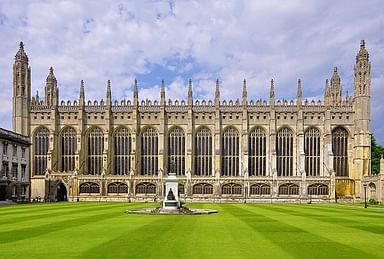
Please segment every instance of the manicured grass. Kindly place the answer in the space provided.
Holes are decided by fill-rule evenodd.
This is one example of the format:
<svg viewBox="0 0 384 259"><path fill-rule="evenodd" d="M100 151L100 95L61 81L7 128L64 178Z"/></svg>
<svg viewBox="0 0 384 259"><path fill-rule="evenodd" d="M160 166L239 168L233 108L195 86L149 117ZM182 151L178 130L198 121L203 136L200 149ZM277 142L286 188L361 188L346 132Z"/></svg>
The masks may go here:
<svg viewBox="0 0 384 259"><path fill-rule="evenodd" d="M0 258L22 257L29 258L67 258L71 257L102 258L124 257L129 258L229 258L366 258L384 257L384 210L380 208L358 208L350 206L329 205L271 204L204 204L194 203L188 205L197 208L219 209L219 214L186 216L143 215L125 214L126 209L152 206L156 204L98 203L55 203L51 204L0 206Z"/></svg>

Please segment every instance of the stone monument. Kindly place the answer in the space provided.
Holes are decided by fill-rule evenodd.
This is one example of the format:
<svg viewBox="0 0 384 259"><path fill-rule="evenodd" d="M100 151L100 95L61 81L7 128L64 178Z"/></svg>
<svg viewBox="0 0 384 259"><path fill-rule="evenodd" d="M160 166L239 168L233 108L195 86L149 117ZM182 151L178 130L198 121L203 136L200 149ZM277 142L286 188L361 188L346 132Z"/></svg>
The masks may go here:
<svg viewBox="0 0 384 259"><path fill-rule="evenodd" d="M165 198L163 202L163 209L170 209L170 210L174 209L174 210L179 208L180 206L178 191L178 181L175 173L169 173L168 177L165 180Z"/></svg>

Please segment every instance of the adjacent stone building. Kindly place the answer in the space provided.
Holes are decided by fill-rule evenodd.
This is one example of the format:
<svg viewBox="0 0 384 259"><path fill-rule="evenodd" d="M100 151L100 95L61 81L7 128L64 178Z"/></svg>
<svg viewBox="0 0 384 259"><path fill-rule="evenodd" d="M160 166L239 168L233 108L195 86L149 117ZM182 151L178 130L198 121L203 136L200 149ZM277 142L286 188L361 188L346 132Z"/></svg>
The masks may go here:
<svg viewBox="0 0 384 259"><path fill-rule="evenodd" d="M5 129L0 128L0 167L1 165L0 174L0 201L16 201L18 202L27 201L29 197L29 145L30 147L29 137L21 135Z"/></svg>
<svg viewBox="0 0 384 259"><path fill-rule="evenodd" d="M31 75L27 57L22 42L16 55L13 71L14 80L13 85L13 123L14 131L29 136L32 142L31 157L31 196L72 200L155 200L164 197L164 178L168 172L176 172L179 182L181 200L284 201L310 200L333 201L337 198L350 199L362 197L362 178L370 174L370 147L371 129L370 106L371 81L369 56L363 40L357 55L354 71L354 96L343 96L341 81L336 66L330 80L325 81L324 100L309 101L302 97L301 80L297 84L297 101L275 100L275 83L271 79L269 100L248 100L246 80L239 88L240 100L221 100L220 95L220 84L217 80L214 100L193 100L193 82L189 81L188 100L167 100L163 81L159 100L151 101L139 98L137 81L134 82L133 99L112 101L110 80L106 85L106 99L98 101L87 101L84 81L80 83L79 99L72 101L59 100L59 91L52 67L46 80L45 97L31 96Z"/></svg>

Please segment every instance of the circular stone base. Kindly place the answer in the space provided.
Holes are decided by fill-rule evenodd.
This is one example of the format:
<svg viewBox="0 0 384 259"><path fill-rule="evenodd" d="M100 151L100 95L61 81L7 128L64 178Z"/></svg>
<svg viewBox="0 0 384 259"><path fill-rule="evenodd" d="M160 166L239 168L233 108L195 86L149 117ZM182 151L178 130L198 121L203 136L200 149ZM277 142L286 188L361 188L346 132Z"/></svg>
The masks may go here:
<svg viewBox="0 0 384 259"><path fill-rule="evenodd" d="M207 214L218 213L218 211L217 210L203 209L198 209L182 207L180 208L171 209L167 208L168 209L160 208L152 208L136 209L128 210L125 212L132 214L142 214L163 215L192 215Z"/></svg>

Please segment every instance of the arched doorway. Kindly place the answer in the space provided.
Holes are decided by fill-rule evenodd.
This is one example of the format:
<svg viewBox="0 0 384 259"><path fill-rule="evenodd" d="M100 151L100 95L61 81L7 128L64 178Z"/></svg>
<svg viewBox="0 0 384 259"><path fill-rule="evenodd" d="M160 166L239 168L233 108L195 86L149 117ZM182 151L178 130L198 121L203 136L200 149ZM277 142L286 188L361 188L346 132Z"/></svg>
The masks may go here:
<svg viewBox="0 0 384 259"><path fill-rule="evenodd" d="M59 183L57 186L57 191L56 195L57 199L58 202L63 201L67 201L67 190L64 184L63 183Z"/></svg>
<svg viewBox="0 0 384 259"><path fill-rule="evenodd" d="M6 186L4 185L0 185L0 201L5 201L6 199Z"/></svg>

